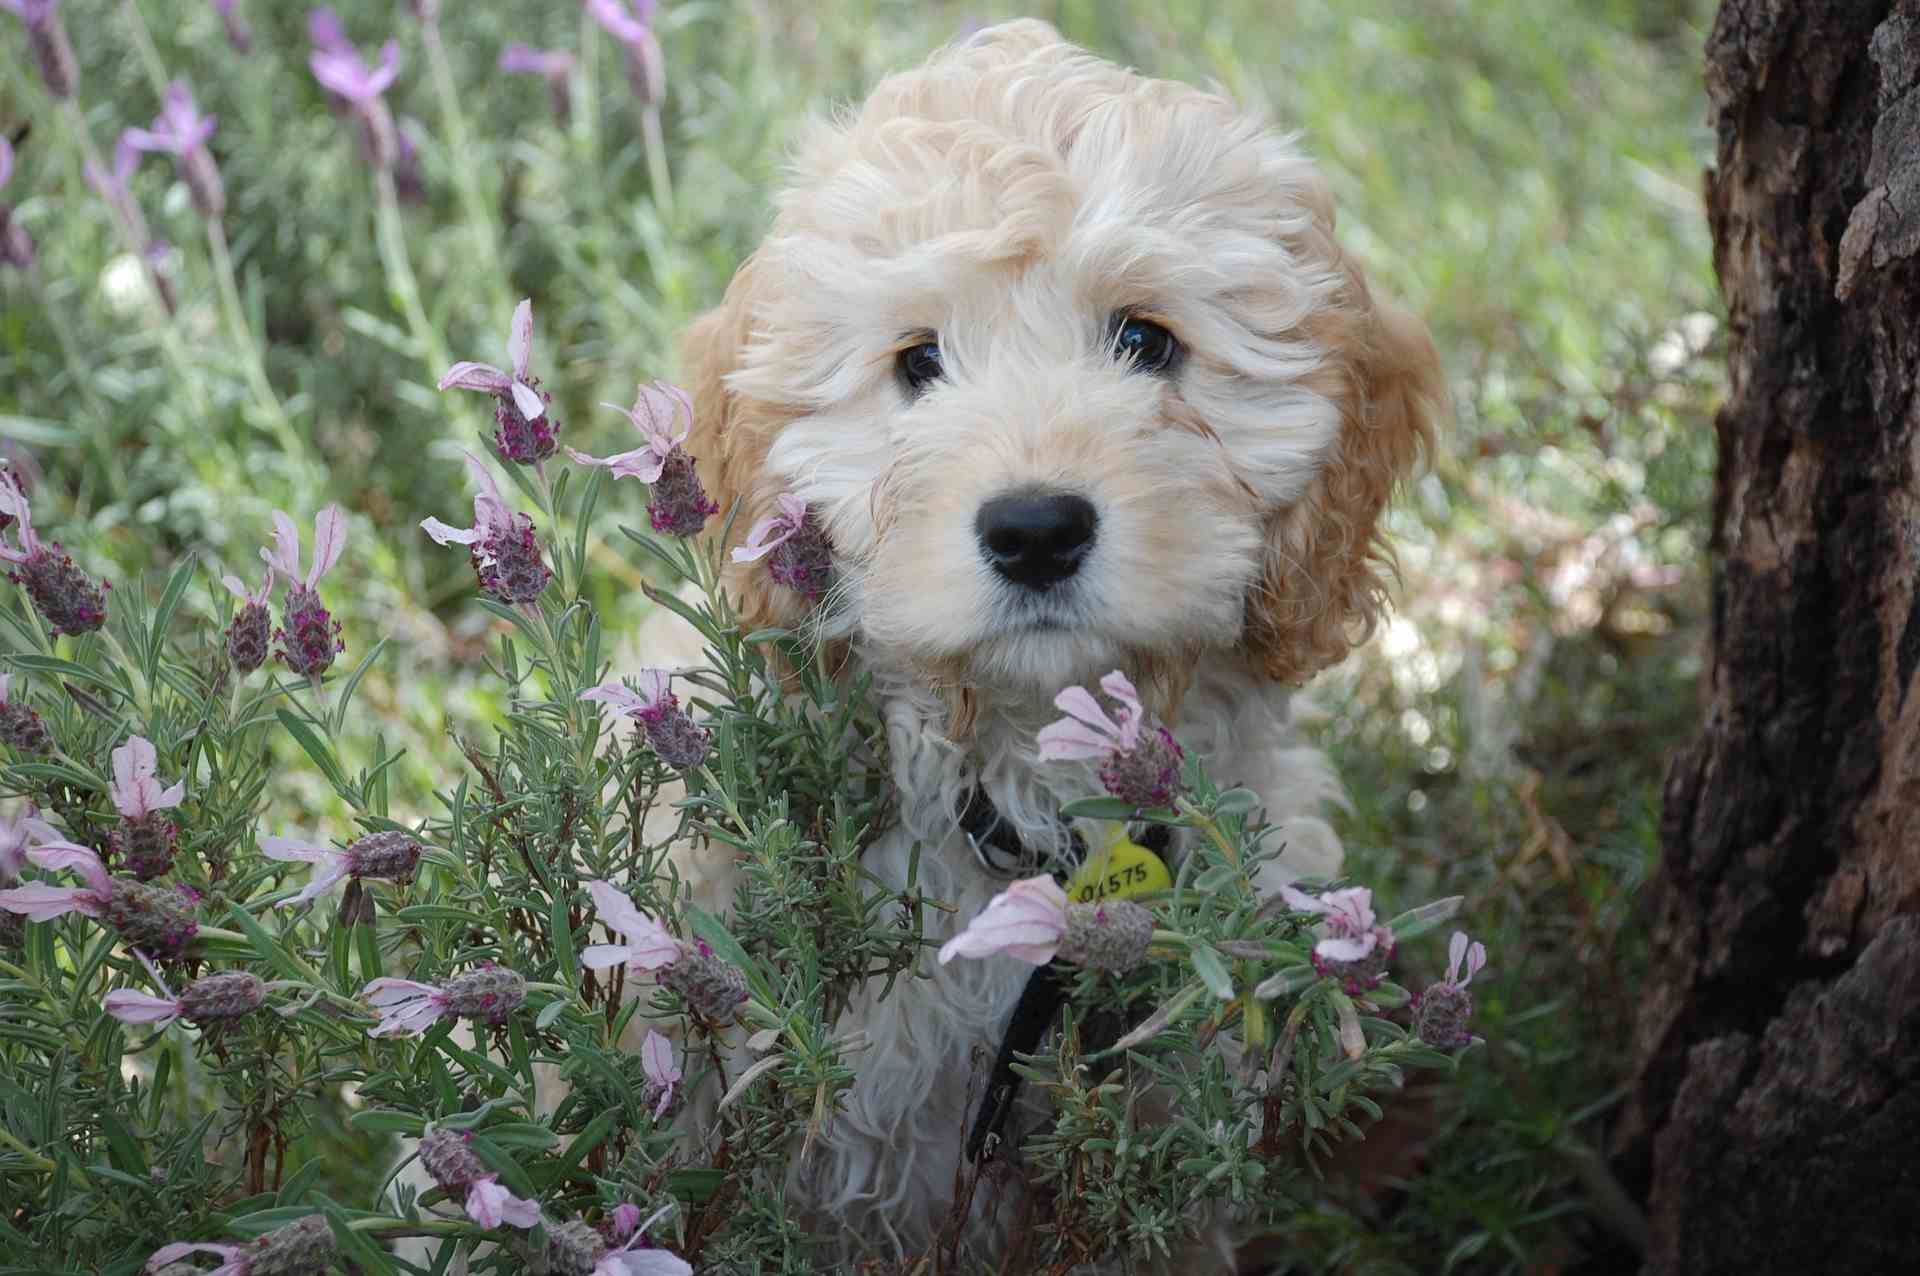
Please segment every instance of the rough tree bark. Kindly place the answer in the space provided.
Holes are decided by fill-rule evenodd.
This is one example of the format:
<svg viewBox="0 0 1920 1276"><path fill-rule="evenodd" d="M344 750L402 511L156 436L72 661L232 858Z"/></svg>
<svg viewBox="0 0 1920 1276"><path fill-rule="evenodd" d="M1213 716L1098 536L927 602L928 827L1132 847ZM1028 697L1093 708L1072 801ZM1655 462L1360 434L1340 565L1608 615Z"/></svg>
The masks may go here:
<svg viewBox="0 0 1920 1276"><path fill-rule="evenodd" d="M1712 589L1712 648L1700 735L1675 761L1668 778L1652 968L1635 1033L1639 1070L1615 1143L1627 1176L1648 1188L1651 1274L1911 1271L1920 1251L1920 744L1920 399L1920 0L1725 0L1708 44L1706 76L1719 150L1705 187L1718 273L1730 310L1731 397L1719 417Z"/></svg>

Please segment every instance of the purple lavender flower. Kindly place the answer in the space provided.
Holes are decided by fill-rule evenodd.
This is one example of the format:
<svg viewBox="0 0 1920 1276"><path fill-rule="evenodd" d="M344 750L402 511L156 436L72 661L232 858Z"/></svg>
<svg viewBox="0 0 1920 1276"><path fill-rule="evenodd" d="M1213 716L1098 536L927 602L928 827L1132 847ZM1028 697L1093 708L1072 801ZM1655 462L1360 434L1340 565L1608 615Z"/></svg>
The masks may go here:
<svg viewBox="0 0 1920 1276"><path fill-rule="evenodd" d="M157 779L157 752L149 741L137 734L111 753L114 773L108 792L123 820L110 843L117 858L136 879L146 881L164 874L172 865L178 830L174 822L160 813L178 806L185 798L184 780L164 790Z"/></svg>
<svg viewBox="0 0 1920 1276"><path fill-rule="evenodd" d="M319 1276L331 1266L335 1257L335 1240L331 1226L322 1215L312 1214L241 1245L206 1242L174 1242L156 1251L149 1259L145 1270L156 1274L197 1252L216 1254L223 1262L205 1276Z"/></svg>
<svg viewBox="0 0 1920 1276"><path fill-rule="evenodd" d="M1310 954L1315 970L1324 977L1337 978L1348 995L1359 996L1381 984L1397 946L1392 929L1377 922L1369 888L1356 887L1330 891L1316 898L1289 886L1282 886L1281 895L1294 910L1324 916L1326 935L1317 941Z"/></svg>
<svg viewBox="0 0 1920 1276"><path fill-rule="evenodd" d="M275 577L270 569L260 587L249 592L237 576L223 575L222 582L241 602L241 606L225 631L227 657L234 669L244 677L264 663L269 651L270 635L269 601Z"/></svg>
<svg viewBox="0 0 1920 1276"><path fill-rule="evenodd" d="M261 851L267 858L284 862L308 862L316 868L306 888L283 903L287 906L299 905L324 894L343 878L372 878L405 882L412 880L422 851L419 843L403 832L387 831L364 836L343 850L286 837L265 837L260 840Z"/></svg>
<svg viewBox="0 0 1920 1276"><path fill-rule="evenodd" d="M742 564L768 557L768 571L774 580L813 602L823 596L831 579L832 563L831 548L821 527L803 498L794 493L784 493L777 497L778 513L759 521L752 529L745 544L732 550L732 561Z"/></svg>
<svg viewBox="0 0 1920 1276"><path fill-rule="evenodd" d="M511 373L485 363L464 360L453 365L437 384L440 391L456 387L490 394L496 401L494 447L502 460L522 465L536 465L557 451L557 429L547 411L552 398L539 390L539 379L529 376L533 330L530 298L521 300L512 317L507 345Z"/></svg>
<svg viewBox="0 0 1920 1276"><path fill-rule="evenodd" d="M520 42L512 42L503 49L498 64L499 70L510 73L538 75L545 78L548 84L555 116L564 123L570 116L570 83L575 67L575 56L568 51L540 49Z"/></svg>
<svg viewBox="0 0 1920 1276"><path fill-rule="evenodd" d="M26 850L28 860L47 870L72 869L87 883L80 887L58 887L41 881L0 891L0 908L33 921L46 921L74 912L105 921L131 946L166 960L181 955L199 929L190 911L193 897L182 889L169 889L110 876L100 858L91 850L70 842L55 841Z"/></svg>
<svg viewBox="0 0 1920 1276"><path fill-rule="evenodd" d="M293 673L318 680L344 648L340 623L334 620L315 592L319 580L336 564L343 549L346 529L344 516L336 502L321 510L314 521L314 562L303 578L300 573L300 543L298 529L286 512L274 510L274 549L261 549L261 556L275 573L286 576L289 586L283 603L282 626L274 635L281 645L277 654Z"/></svg>
<svg viewBox="0 0 1920 1276"><path fill-rule="evenodd" d="M681 445L688 436L692 419L692 403L684 391L661 381L639 387L632 409L602 404L624 413L646 441L643 447L598 459L569 447L566 452L577 463L609 468L616 479L633 476L650 485L649 516L654 531L681 537L695 535L719 508L703 488L693 459ZM683 411L688 424L675 432L673 428Z"/></svg>
<svg viewBox="0 0 1920 1276"><path fill-rule="evenodd" d="M694 1268L683 1259L645 1240L645 1231L674 1208L670 1202L642 1223L638 1208L626 1203L616 1208L611 1217L612 1240L605 1239L601 1231L580 1218L547 1224L546 1269L556 1276L693 1276Z"/></svg>
<svg viewBox="0 0 1920 1276"><path fill-rule="evenodd" d="M369 1036L421 1035L445 1014L483 1020L498 1027L526 999L526 980L505 967L487 965L454 977L441 986L388 977L372 980L361 993L379 1011L380 1023L369 1031Z"/></svg>
<svg viewBox="0 0 1920 1276"><path fill-rule="evenodd" d="M1421 1040L1438 1049L1448 1050L1464 1048L1476 1040L1469 1030L1473 1009L1472 999L1465 990L1473 978L1486 966L1485 944L1470 941L1464 932L1455 931L1451 938L1449 949L1450 959L1445 978L1435 983L1414 998L1412 1005L1412 1030ZM1460 974L1464 962L1465 976Z"/></svg>
<svg viewBox="0 0 1920 1276"><path fill-rule="evenodd" d="M236 0L212 0L212 4L221 19L226 36L231 47L238 53L244 56L250 53L252 48L252 37L250 29L237 10Z"/></svg>
<svg viewBox="0 0 1920 1276"><path fill-rule="evenodd" d="M532 605L553 577L541 558L530 516L509 512L498 486L477 455L466 452L467 465L478 489L474 499L474 526L464 529L456 528L430 516L419 524L438 545L456 543L468 546L480 589L507 605Z"/></svg>
<svg viewBox="0 0 1920 1276"><path fill-rule="evenodd" d="M392 171L400 150L393 118L382 96L397 78L400 62L399 44L390 38L382 47L379 65L370 68L356 47L347 38L336 14L329 7L309 11L308 28L314 48L308 64L316 80L332 95L333 100L361 122L368 158L377 168Z"/></svg>
<svg viewBox="0 0 1920 1276"><path fill-rule="evenodd" d="M1101 759L1100 779L1111 794L1139 807L1166 806L1178 792L1183 751L1165 727L1151 723L1136 688L1118 669L1102 677L1099 687L1115 703L1119 721L1115 721L1089 691L1079 686L1065 688L1055 697L1055 705L1069 716L1041 729L1036 740L1042 761Z"/></svg>
<svg viewBox="0 0 1920 1276"><path fill-rule="evenodd" d="M484 1228L497 1228L504 1222L520 1228L536 1227L541 1220L538 1202L515 1197L498 1183L498 1178L471 1149L472 1134L429 1127L417 1143L419 1159L437 1185L451 1194L463 1195L465 1213Z"/></svg>
<svg viewBox="0 0 1920 1276"><path fill-rule="evenodd" d="M25 754L43 754L49 751L52 745L51 735L37 711L20 699L12 695L13 674L0 674L0 741Z"/></svg>
<svg viewBox="0 0 1920 1276"><path fill-rule="evenodd" d="M35 244L24 228L13 221L11 206L0 202L0 264L10 265L24 271L32 268L36 259ZM12 145L4 136L0 136L0 187L4 187L11 176L14 160ZM11 523L0 521L0 530Z"/></svg>
<svg viewBox="0 0 1920 1276"><path fill-rule="evenodd" d="M152 974L165 996L157 996L123 988L107 993L102 1006L113 1017L127 1024L152 1024L163 1027L178 1017L200 1026L237 1019L259 1008L265 1001L266 985L260 978L247 971L229 971L208 975L187 986L178 997L172 995L156 969Z"/></svg>
<svg viewBox="0 0 1920 1276"><path fill-rule="evenodd" d="M602 27L622 44L626 55L629 80L634 93L643 105L655 105L664 98L666 88L664 56L651 25L656 6L655 0L635 0L631 9L627 0L586 0L586 9Z"/></svg>
<svg viewBox="0 0 1920 1276"><path fill-rule="evenodd" d="M161 112L150 129L128 129L122 139L135 151L174 155L197 209L205 218L219 217L225 210L225 195L217 164L205 144L216 129L217 118L199 114L186 81L174 81L166 90Z"/></svg>
<svg viewBox="0 0 1920 1276"><path fill-rule="evenodd" d="M664 670L651 669L640 672L639 679L645 689L636 691L620 683L605 683L581 692L578 698L610 705L642 724L650 743L661 760L677 770L684 771L701 764L711 747L711 735L679 707L677 699L668 689L670 675Z"/></svg>
<svg viewBox="0 0 1920 1276"><path fill-rule="evenodd" d="M99 629L106 621L105 593L109 586L103 581L97 583L81 572L57 542L49 546L40 542L32 525L28 500L16 474L0 470L0 511L12 516L17 526L19 547L0 541L0 560L16 565L7 577L25 589L36 610L48 623L52 634L82 634Z"/></svg>
<svg viewBox="0 0 1920 1276"><path fill-rule="evenodd" d="M58 99L71 98L77 86L78 74L77 63L71 43L57 13L59 0L0 0L0 7L20 17L25 25L29 46L40 72L42 80L50 95Z"/></svg>

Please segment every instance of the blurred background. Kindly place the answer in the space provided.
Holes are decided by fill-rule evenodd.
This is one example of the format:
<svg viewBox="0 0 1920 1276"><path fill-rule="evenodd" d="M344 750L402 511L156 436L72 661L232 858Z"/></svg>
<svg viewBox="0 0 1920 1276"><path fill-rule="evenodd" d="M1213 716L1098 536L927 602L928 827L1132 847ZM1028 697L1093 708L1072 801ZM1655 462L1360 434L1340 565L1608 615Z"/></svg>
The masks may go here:
<svg viewBox="0 0 1920 1276"><path fill-rule="evenodd" d="M1397 908L1444 893L1468 897L1467 927L1492 953L1467 1081L1368 1143L1374 1179L1329 1187L1328 1208L1300 1222L1300 1271L1608 1271L1630 1266L1635 1223L1594 1156L1620 1085L1644 928L1637 893L1655 861L1663 759L1694 718L1721 323L1698 184L1709 151L1698 65L1711 6L1700 0L1216 0L1073 0L1033 4L685 2L638 7L659 58L576 3L494 0L404 4L341 0L337 23L372 66L395 40L398 72L382 95L397 125L393 178L370 165L368 135L312 73L309 12L269 0L65 0L78 76L64 102L44 87L32 22L50 0L5 0L0 15L0 127L16 154L0 203L33 252L0 269L0 444L36 482L36 522L93 572L152 581L187 554L255 584L274 507L303 525L330 499L349 510L354 538L328 592L360 654L377 634L390 644L363 684L358 724L407 756L391 778L396 812L426 810L460 765L449 732L482 731L498 707L480 665L494 619L474 606L467 564L416 531L429 513L462 525L471 499L457 455L486 424L488 400L433 390L453 358L504 364L507 315L521 296L534 300L535 356L566 443L598 454L629 447L629 426L599 401L629 402L636 380L676 375L675 339L762 235L786 144L802 121L980 24L1023 13L1050 19L1071 39L1153 74L1215 84L1295 131L1334 182L1346 244L1431 324L1451 375L1458 416L1433 467L1394 516L1405 581L1397 617L1368 649L1316 684L1320 733L1355 797L1341 823L1354 873ZM225 215L210 223L169 155L115 168L115 139L154 120L173 80L219 121L208 143L225 187ZM633 556L611 541L595 548L609 629L630 631L644 611ZM324 808L332 794L289 766L282 800ZM225 614L218 588L194 591L187 606Z"/></svg>

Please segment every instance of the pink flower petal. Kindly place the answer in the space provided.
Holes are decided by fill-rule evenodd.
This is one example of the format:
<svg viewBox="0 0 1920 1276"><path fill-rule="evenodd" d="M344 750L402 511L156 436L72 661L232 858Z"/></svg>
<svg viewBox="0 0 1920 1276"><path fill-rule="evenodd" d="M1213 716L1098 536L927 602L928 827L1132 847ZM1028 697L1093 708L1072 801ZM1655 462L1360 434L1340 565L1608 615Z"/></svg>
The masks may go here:
<svg viewBox="0 0 1920 1276"><path fill-rule="evenodd" d="M636 950L626 945L603 944L591 945L580 951L579 958L582 965L588 969L599 970L629 963L632 959Z"/></svg>
<svg viewBox="0 0 1920 1276"><path fill-rule="evenodd" d="M1373 952L1378 942L1377 937L1370 931L1358 936L1344 937L1330 937L1322 939L1315 944L1313 951L1323 958L1331 961L1350 962L1363 959Z"/></svg>
<svg viewBox="0 0 1920 1276"><path fill-rule="evenodd" d="M58 887L47 883L31 883L0 891L0 909L21 915L32 921L49 921L71 912L79 912L91 918L99 915L98 899L94 892L81 888Z"/></svg>
<svg viewBox="0 0 1920 1276"><path fill-rule="evenodd" d="M627 714L636 714L650 707L652 702L621 683L604 683L579 693L578 699L605 704Z"/></svg>
<svg viewBox="0 0 1920 1276"><path fill-rule="evenodd" d="M566 451L572 460L579 464L609 468L615 478L637 478L644 483L651 484L657 482L664 467L664 458L649 447L597 458L567 446Z"/></svg>
<svg viewBox="0 0 1920 1276"><path fill-rule="evenodd" d="M363 988L361 996L372 1005L382 1007L398 1004L437 993L439 989L434 985L391 977L381 977L371 981Z"/></svg>
<svg viewBox="0 0 1920 1276"><path fill-rule="evenodd" d="M197 1252L209 1252L230 1260L240 1255L244 1247L214 1243L176 1242L169 1244L154 1252L148 1260L147 1270L157 1270Z"/></svg>
<svg viewBox="0 0 1920 1276"><path fill-rule="evenodd" d="M119 989L108 993L104 999L103 1006L107 1013L125 1023L134 1024L154 1023L163 1024L177 1017L181 1011L178 999L158 997L134 990Z"/></svg>
<svg viewBox="0 0 1920 1276"><path fill-rule="evenodd" d="M975 958L1001 953L1038 966L1052 960L1065 927L1068 900L1063 888L1048 875L1017 881L995 897L981 913L940 949L939 960L943 965L956 956Z"/></svg>
<svg viewBox="0 0 1920 1276"><path fill-rule="evenodd" d="M515 379L524 380L527 376L530 366L532 343L532 326L531 301L528 297L519 302L512 316L507 344L509 363Z"/></svg>
<svg viewBox="0 0 1920 1276"><path fill-rule="evenodd" d="M1074 760L1101 757L1113 751L1113 740L1082 723L1069 719L1063 719L1042 728L1036 735L1039 756L1042 761Z"/></svg>
<svg viewBox="0 0 1920 1276"><path fill-rule="evenodd" d="M625 1243L641 1227L641 1212L639 1207L629 1202L620 1204L612 1212L611 1217L613 1237L616 1243Z"/></svg>
<svg viewBox="0 0 1920 1276"><path fill-rule="evenodd" d="M681 945L659 922L636 908L629 897L606 881L590 881L585 884L594 901L602 921L609 929L627 937L628 964L643 970L657 970L678 961L682 952Z"/></svg>
<svg viewBox="0 0 1920 1276"><path fill-rule="evenodd" d="M111 889L111 881L104 865L95 852L88 848L64 841L58 841L27 850L27 858L38 866L50 870L69 870L77 872L94 892L104 895Z"/></svg>
<svg viewBox="0 0 1920 1276"><path fill-rule="evenodd" d="M472 361L462 361L454 364L440 380L437 388L442 391L452 388L460 388L494 394L506 393L512 383L512 377L507 373L491 365Z"/></svg>
<svg viewBox="0 0 1920 1276"><path fill-rule="evenodd" d="M682 1079L682 1069L675 1064L671 1045L667 1039L656 1031L649 1030L641 1049L643 1072L655 1084L664 1088L653 1114L656 1119L665 1112L671 1101L673 1088Z"/></svg>
<svg viewBox="0 0 1920 1276"><path fill-rule="evenodd" d="M495 1175L487 1175L469 1184L465 1202L465 1209L469 1217L484 1227L495 1228L505 1222L517 1227L530 1228L541 1222L538 1203L513 1196L507 1189L499 1184Z"/></svg>
<svg viewBox="0 0 1920 1276"><path fill-rule="evenodd" d="M540 396L523 381L516 379L510 384L510 391L515 403L524 418L530 422L541 418L545 411L545 405Z"/></svg>
<svg viewBox="0 0 1920 1276"><path fill-rule="evenodd" d="M306 585L310 590L338 562L344 547L346 536L346 521L338 503L331 503L316 514L314 560L306 578Z"/></svg>
<svg viewBox="0 0 1920 1276"><path fill-rule="evenodd" d="M262 548L261 555L271 568L291 581L299 579L300 541L297 527L285 512L276 509L272 512L275 529L273 539L274 547L271 551Z"/></svg>
<svg viewBox="0 0 1920 1276"><path fill-rule="evenodd" d="M429 517L422 520L419 525L435 543L443 546L454 543L469 545L477 543L485 538L485 532L480 528L456 528L433 517Z"/></svg>

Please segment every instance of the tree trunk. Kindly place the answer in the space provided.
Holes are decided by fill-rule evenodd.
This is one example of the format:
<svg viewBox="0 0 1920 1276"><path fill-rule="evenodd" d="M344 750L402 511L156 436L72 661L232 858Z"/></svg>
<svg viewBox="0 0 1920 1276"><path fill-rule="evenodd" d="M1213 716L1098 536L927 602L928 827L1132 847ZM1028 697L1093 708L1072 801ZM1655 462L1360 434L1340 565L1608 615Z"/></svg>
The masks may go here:
<svg viewBox="0 0 1920 1276"><path fill-rule="evenodd" d="M1705 187L1717 269L1730 312L1731 395L1717 422L1719 452L1712 550L1712 646L1700 736L1674 760L1667 786L1651 968L1636 1028L1637 1076L1615 1142L1628 1178L1647 1186L1652 1237L1647 1270L1657 1275L1910 1270L1920 1249L1920 832L1920 695L1910 695L1920 654L1920 406L1920 0L1725 0L1708 44L1706 76L1719 150Z"/></svg>

